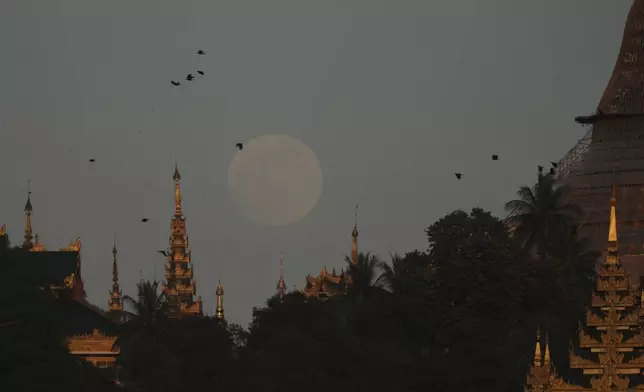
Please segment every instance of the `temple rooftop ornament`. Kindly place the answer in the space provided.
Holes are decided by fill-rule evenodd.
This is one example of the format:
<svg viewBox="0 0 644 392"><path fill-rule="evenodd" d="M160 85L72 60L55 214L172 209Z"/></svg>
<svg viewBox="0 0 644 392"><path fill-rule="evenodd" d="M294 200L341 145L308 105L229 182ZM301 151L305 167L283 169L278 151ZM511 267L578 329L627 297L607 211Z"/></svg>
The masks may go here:
<svg viewBox="0 0 644 392"><path fill-rule="evenodd" d="M277 294L279 298L283 301L283 299L286 294L287 287L286 284L284 277L284 261L283 254L281 254L280 259L280 274L278 283L276 289L277 287Z"/></svg>
<svg viewBox="0 0 644 392"><path fill-rule="evenodd" d="M113 283L110 292L110 297L108 303L108 308L110 312L123 312L122 292L120 288L118 271L117 256L118 252L114 241L112 252L113 256L112 267L112 279Z"/></svg>
<svg viewBox="0 0 644 392"><path fill-rule="evenodd" d="M223 297L224 293L223 286L222 287L221 281L219 281L216 290L216 297L217 295L216 305L215 318L218 320L224 320L224 312Z"/></svg>
<svg viewBox="0 0 644 392"><path fill-rule="evenodd" d="M542 349L537 332L537 343L533 363L528 374L525 387L525 392L535 392L592 391L596 392L644 390L644 384L634 385L630 376L639 376L644 370L644 336L640 322L640 308L635 299L636 295L630 284L630 275L621 265L619 251L619 238L616 220L617 212L617 204L615 186L613 186L610 201L607 243L605 260L596 276L596 288L586 315L585 326L580 323L579 330L580 354L570 351L570 367L581 371L587 378L587 385L576 385L568 382L557 376L553 365L550 361L549 348L546 340L544 357L542 361L541 355Z"/></svg>
<svg viewBox="0 0 644 392"><path fill-rule="evenodd" d="M28 181L28 195L26 203L24 208L25 220L24 240L22 246L25 249L30 249L34 246L32 241L33 237L33 232L32 228L31 215L33 211L33 207L31 201L31 194L30 181Z"/></svg>

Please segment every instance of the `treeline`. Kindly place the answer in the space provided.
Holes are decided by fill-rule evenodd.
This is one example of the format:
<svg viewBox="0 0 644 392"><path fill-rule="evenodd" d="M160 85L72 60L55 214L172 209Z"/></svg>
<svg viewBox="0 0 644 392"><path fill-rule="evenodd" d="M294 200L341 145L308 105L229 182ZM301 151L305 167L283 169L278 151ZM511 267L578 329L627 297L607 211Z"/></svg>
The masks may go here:
<svg viewBox="0 0 644 392"><path fill-rule="evenodd" d="M567 375L567 353L594 287L594 266L600 254L588 250L585 240L578 238L572 224L578 208L564 203L565 189L556 187L551 177L539 175L536 186L519 189L519 199L509 202L513 231L503 221L480 209L452 212L427 228L428 250L392 256L386 262L371 254L359 254L357 265L346 264L353 281L346 296L338 296L326 301L306 300L299 292L268 299L265 307L253 310L253 319L247 330L206 317L170 320L165 317L165 298L159 294L157 281L142 283L138 298L127 298L133 313L120 334L119 388L134 391L420 391L520 391L533 356L536 327L541 325L550 337L552 355L561 375ZM83 368L89 382L100 382L102 376ZM12 350L1 346L1 362ZM52 378L50 385L55 387L58 379ZM63 360L51 366L64 366Z"/></svg>

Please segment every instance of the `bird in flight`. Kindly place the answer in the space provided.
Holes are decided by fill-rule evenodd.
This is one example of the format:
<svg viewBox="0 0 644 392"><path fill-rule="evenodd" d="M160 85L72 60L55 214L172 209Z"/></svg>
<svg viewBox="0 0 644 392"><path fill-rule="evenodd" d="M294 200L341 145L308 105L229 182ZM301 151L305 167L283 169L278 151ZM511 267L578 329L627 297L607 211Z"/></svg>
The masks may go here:
<svg viewBox="0 0 644 392"><path fill-rule="evenodd" d="M179 86L180 84L180 82L175 81L171 81L171 84L175 86Z"/></svg>
<svg viewBox="0 0 644 392"><path fill-rule="evenodd" d="M497 154L493 154L492 156L492 160L496 160L494 161L498 160L498 156Z"/></svg>
<svg viewBox="0 0 644 392"><path fill-rule="evenodd" d="M236 149L237 147L240 151L243 150L243 144L241 143L237 143L236 145Z"/></svg>
<svg viewBox="0 0 644 392"><path fill-rule="evenodd" d="M141 222L145 223L149 221L149 219L148 218L144 218L140 220L142 221Z"/></svg>
<svg viewBox="0 0 644 392"><path fill-rule="evenodd" d="M204 75L204 72L200 70L197 70L197 73L201 75Z"/></svg>
<svg viewBox="0 0 644 392"><path fill-rule="evenodd" d="M188 81L192 81L194 78L195 77L191 74L189 74L186 76L186 80Z"/></svg>
<svg viewBox="0 0 644 392"><path fill-rule="evenodd" d="M197 51L197 54L200 55L205 55L206 53L205 51L200 49L200 50Z"/></svg>
<svg viewBox="0 0 644 392"><path fill-rule="evenodd" d="M462 179L463 174L461 173L454 173L457 179L460 180Z"/></svg>
<svg viewBox="0 0 644 392"><path fill-rule="evenodd" d="M90 158L89 161L90 162L95 162L95 159L94 158Z"/></svg>

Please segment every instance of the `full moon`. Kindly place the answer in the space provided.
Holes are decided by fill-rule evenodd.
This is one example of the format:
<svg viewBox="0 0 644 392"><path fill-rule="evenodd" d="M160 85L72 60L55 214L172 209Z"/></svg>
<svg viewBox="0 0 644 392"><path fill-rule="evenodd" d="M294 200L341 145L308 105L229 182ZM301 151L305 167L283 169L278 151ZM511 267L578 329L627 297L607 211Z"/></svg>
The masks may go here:
<svg viewBox="0 0 644 392"><path fill-rule="evenodd" d="M286 226L297 222L306 217L317 204L321 196L323 183L323 176L320 164L313 150L299 140L283 134L272 134L257 137L245 143L242 150L237 151L229 167L228 176L228 187L232 199L242 214L254 222L270 226Z"/></svg>

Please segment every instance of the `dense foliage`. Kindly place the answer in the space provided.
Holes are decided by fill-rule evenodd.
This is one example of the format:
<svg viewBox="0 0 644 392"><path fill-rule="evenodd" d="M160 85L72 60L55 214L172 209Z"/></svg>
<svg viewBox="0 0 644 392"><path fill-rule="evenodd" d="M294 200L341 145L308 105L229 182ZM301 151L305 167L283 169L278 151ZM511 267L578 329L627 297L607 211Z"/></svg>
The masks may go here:
<svg viewBox="0 0 644 392"><path fill-rule="evenodd" d="M166 299L158 293L158 282L141 282L137 299L127 297L131 312L119 338L121 378L126 388L135 391L296 391L359 391L476 391L485 390L520 391L533 353L535 332L538 325L550 332L553 357L564 375L568 345L593 288L595 263L599 255L589 250L586 241L578 237L571 224L576 207L564 203L564 189L557 188L550 177L540 176L534 188L522 187L516 201L510 202L514 231L509 231L505 222L480 209L452 212L426 228L428 249L394 256L386 263L374 254L360 254L355 265L346 260L353 282L347 294L324 301L306 298L296 291L282 298L270 297L265 307L254 309L249 330L207 317L170 320L165 316ZM45 349L31 347L30 366L55 381L60 375L38 365L39 354L49 365L52 355L62 358L54 363L68 373L78 368L52 343ZM33 298L33 309L41 309L36 316L8 301L6 305L16 314L4 314L2 320L55 316L40 299ZM15 356L22 347L10 342L9 347L0 349ZM34 319L35 325L46 325L47 321ZM27 338L22 344L39 346ZM14 380L23 380L18 369ZM32 335L44 336L40 330Z"/></svg>

